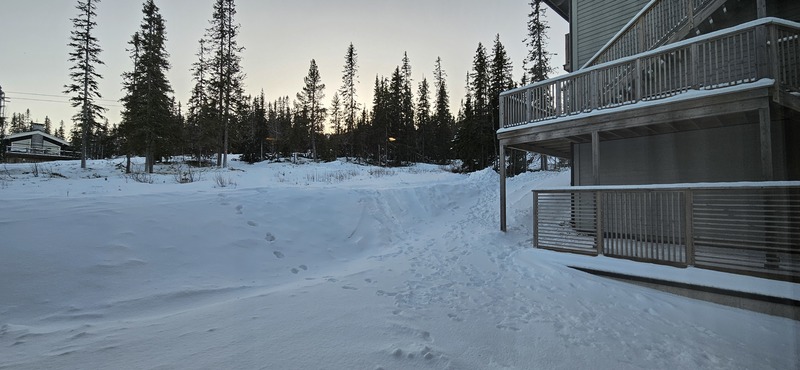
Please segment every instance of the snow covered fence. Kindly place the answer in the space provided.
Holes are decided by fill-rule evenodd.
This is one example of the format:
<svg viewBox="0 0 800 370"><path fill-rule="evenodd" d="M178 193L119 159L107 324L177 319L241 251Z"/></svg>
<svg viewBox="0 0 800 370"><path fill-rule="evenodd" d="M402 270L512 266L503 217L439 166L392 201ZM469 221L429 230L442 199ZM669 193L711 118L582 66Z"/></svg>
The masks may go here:
<svg viewBox="0 0 800 370"><path fill-rule="evenodd" d="M594 255L602 255L679 266L693 266L783 280L800 281L800 183L778 183L757 185L675 187L661 186L635 187L585 187L564 189L534 190L534 247Z"/></svg>

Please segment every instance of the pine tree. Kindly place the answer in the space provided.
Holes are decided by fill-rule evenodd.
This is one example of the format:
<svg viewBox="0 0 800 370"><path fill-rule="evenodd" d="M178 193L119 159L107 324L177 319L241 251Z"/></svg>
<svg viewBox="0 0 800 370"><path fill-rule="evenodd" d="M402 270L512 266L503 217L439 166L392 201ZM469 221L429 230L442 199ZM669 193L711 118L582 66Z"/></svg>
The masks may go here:
<svg viewBox="0 0 800 370"><path fill-rule="evenodd" d="M297 94L298 104L302 112L304 119L308 122L312 151L312 156L314 161L318 161L317 144L317 137L322 131L327 109L322 106L322 100L324 97L325 84L322 83L318 68L314 59L312 59L310 65L308 73L304 80L304 86L301 92Z"/></svg>
<svg viewBox="0 0 800 370"><path fill-rule="evenodd" d="M86 169L87 150L90 132L97 124L97 119L103 117L104 108L96 104L94 100L102 97L99 91L98 80L103 77L96 71L96 66L103 63L99 58L101 49L93 32L96 26L96 6L100 0L79 0L76 8L79 12L78 16L71 19L73 26L69 46L73 49L69 54L69 61L75 64L70 69L70 78L73 83L65 85L64 93L72 95L70 100L74 108L80 107L80 112L74 116L74 120L80 122L81 150L81 168Z"/></svg>
<svg viewBox="0 0 800 370"><path fill-rule="evenodd" d="M345 56L345 61L342 80L342 85L339 91L343 104L343 112L345 129L349 137L349 147L348 156L353 156L353 152L355 129L355 124L359 108L359 104L356 99L357 98L356 85L358 84L357 61L357 52L351 42Z"/></svg>
<svg viewBox="0 0 800 370"><path fill-rule="evenodd" d="M132 49L133 70L124 74L124 89L126 93L122 100L125 109L123 113L123 134L129 149L144 153L146 170L152 174L157 151L164 153L169 139L177 131L174 108L174 100L170 96L172 89L166 75L170 67L168 60L169 55L166 50L166 32L165 23L153 0L146 0L143 5L143 20L138 31L131 38Z"/></svg>
<svg viewBox="0 0 800 370"><path fill-rule="evenodd" d="M206 39L210 42L209 49L212 53L210 61L211 73L209 82L210 98L216 108L217 118L221 133L219 138L218 163L223 167L227 167L227 157L229 146L229 133L231 124L237 122L236 116L240 106L243 102L243 84L244 76L240 65L243 48L239 46L236 40L241 26L233 22L236 11L234 0L215 0L211 23L212 25L207 31Z"/></svg>

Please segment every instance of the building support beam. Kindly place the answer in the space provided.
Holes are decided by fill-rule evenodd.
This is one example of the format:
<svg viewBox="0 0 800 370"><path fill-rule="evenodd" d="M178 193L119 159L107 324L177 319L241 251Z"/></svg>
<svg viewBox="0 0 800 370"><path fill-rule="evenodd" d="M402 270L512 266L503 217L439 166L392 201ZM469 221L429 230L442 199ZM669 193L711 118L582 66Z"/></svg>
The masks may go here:
<svg viewBox="0 0 800 370"><path fill-rule="evenodd" d="M501 231L505 232L507 231L506 208L506 162L505 145L500 143L499 148L500 191L500 227Z"/></svg>
<svg viewBox="0 0 800 370"><path fill-rule="evenodd" d="M592 167L593 185L599 185L599 135L598 131L593 131L591 134L592 143L591 141L592 155Z"/></svg>
<svg viewBox="0 0 800 370"><path fill-rule="evenodd" d="M773 156L771 126L771 120L769 107L759 108L760 139L762 175L764 181L773 181L774 179Z"/></svg>

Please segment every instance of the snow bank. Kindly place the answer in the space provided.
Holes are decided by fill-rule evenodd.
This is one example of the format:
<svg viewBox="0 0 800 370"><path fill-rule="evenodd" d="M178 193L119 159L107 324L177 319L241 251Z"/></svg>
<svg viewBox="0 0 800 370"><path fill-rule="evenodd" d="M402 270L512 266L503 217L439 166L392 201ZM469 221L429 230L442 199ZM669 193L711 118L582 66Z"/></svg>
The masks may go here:
<svg viewBox="0 0 800 370"><path fill-rule="evenodd" d="M530 249L531 188L568 184L569 173L528 173L508 180L509 233L498 232L498 176L489 170L465 176L446 172L435 166L384 169L341 162L313 165L278 163L247 165L235 161L232 170L205 169L197 182L180 185L164 167L145 184L123 175L115 161L92 161L88 171L79 170L75 161L42 165L51 175L32 176L29 165L4 165L0 173L0 368L22 369L151 368L217 369L222 368L325 369L694 368L795 368L798 363L798 322L706 303L592 276L569 268ZM217 184L217 176L230 180L224 188Z"/></svg>

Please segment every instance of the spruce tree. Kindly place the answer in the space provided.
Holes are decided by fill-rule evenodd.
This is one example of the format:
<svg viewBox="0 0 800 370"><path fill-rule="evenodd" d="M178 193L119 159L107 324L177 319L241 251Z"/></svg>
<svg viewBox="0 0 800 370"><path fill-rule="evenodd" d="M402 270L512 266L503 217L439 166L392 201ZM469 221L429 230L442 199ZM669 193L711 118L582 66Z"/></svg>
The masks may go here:
<svg viewBox="0 0 800 370"><path fill-rule="evenodd" d="M174 108L174 101L170 96L172 89L166 75L170 68L168 60L169 55L166 50L166 26L153 0L146 0L142 7L143 18L140 28L131 38L133 70L124 74L124 89L126 93L122 100L124 107L122 132L125 136L129 151L137 151L145 156L145 167L147 172L152 173L157 152L164 153L169 138L177 131Z"/></svg>
<svg viewBox="0 0 800 370"><path fill-rule="evenodd" d="M494 132L491 118L489 61L484 46L479 42L473 62L472 72L468 73L467 85L469 90L464 108L465 116L461 121L457 132L455 146L458 152L458 156L462 160L465 171L476 171L491 165L496 157L496 153L494 149Z"/></svg>
<svg viewBox="0 0 800 370"><path fill-rule="evenodd" d="M512 63L506 52L504 47L501 42L498 34L495 39L492 51L492 55L490 65L490 93L491 115L493 124L492 129L495 133L500 127L500 94L504 91L508 90L514 87L512 72L513 68ZM507 172L512 176L524 170L526 166L524 153L510 149L509 153L511 160L507 162L512 165L511 171ZM494 151L497 152L498 146L498 142L493 132Z"/></svg>
<svg viewBox="0 0 800 370"><path fill-rule="evenodd" d="M400 74L402 84L400 92L399 90L400 104L399 111L401 122L402 135L399 139L398 147L401 154L401 159L410 162L414 160L416 126L414 116L414 107L412 87L413 82L412 78L410 60L406 52L404 53Z"/></svg>
<svg viewBox="0 0 800 370"><path fill-rule="evenodd" d="M62 139L62 140L65 139L65 125L63 120L61 120L59 126L58 130L56 132L55 136L56 136Z"/></svg>
<svg viewBox="0 0 800 370"><path fill-rule="evenodd" d="M344 131L342 126L343 116L343 112L341 100L338 92L335 92L332 98L331 103L331 113L330 122L333 129L334 135L338 136L342 135Z"/></svg>
<svg viewBox="0 0 800 370"><path fill-rule="evenodd" d="M44 132L48 134L52 134L52 123L49 117L50 116L46 116L44 122Z"/></svg>
<svg viewBox="0 0 800 370"><path fill-rule="evenodd" d="M441 58L437 57L434 73L435 104L432 121L433 131L433 155L436 160L442 163L449 159L452 134L453 117L450 111L449 102L449 94L446 82L446 74L442 66Z"/></svg>
<svg viewBox="0 0 800 370"><path fill-rule="evenodd" d="M343 106L344 126L348 136L348 148L349 146L348 156L353 156L355 128L355 124L359 108L359 104L356 99L357 98L356 85L358 84L357 59L357 52L351 42L345 56L345 61L342 80L342 85L339 91Z"/></svg>
<svg viewBox="0 0 800 370"><path fill-rule="evenodd" d="M87 150L90 132L97 124L97 119L102 118L105 108L95 104L95 99L101 98L98 82L102 77L96 69L97 65L104 64L99 58L101 49L94 33L96 26L96 6L101 0L79 0L77 6L78 16L72 18L73 28L68 46L73 49L69 54L69 62L74 63L70 70L70 78L72 83L65 85L64 93L71 95L70 101L74 109L80 107L80 111L72 118L78 123L80 140L81 156L81 168L86 169Z"/></svg>
<svg viewBox="0 0 800 370"><path fill-rule="evenodd" d="M317 137L322 131L327 109L323 107L322 102L324 95L325 84L322 83L318 68L314 59L312 59L310 65L308 73L304 80L304 85L301 92L297 94L298 105L302 114L302 118L306 120L308 126L312 150L312 156L314 161L318 161L317 144Z"/></svg>
<svg viewBox="0 0 800 370"><path fill-rule="evenodd" d="M236 123L239 107L243 102L243 85L244 75L241 69L241 54L244 48L239 46L236 40L241 26L233 22L236 11L234 0L216 0L214 4L211 26L207 31L206 38L210 43L209 48L211 55L210 61L211 73L209 83L209 94L217 115L219 148L217 157L218 166L227 167L227 157L229 146L230 125Z"/></svg>
<svg viewBox="0 0 800 370"><path fill-rule="evenodd" d="M426 149L426 145L430 140L432 135L431 118L430 89L429 84L426 78L423 78L418 87L418 99L416 107L416 115L415 119L418 127L417 144L422 161L427 161L430 159L430 155Z"/></svg>
<svg viewBox="0 0 800 370"><path fill-rule="evenodd" d="M549 78L549 75L553 70L550 64L552 54L547 49L547 31L549 27L544 17L546 10L542 5L541 0L533 0L530 4L531 10L527 24L528 32L528 36L524 41L529 49L528 55L523 62L523 70L525 71L522 81L522 85L543 81ZM544 109L548 109L551 104L551 99L545 96L545 101L536 103ZM542 170L545 170L547 166L547 159L545 155L540 154L541 166Z"/></svg>
<svg viewBox="0 0 800 370"><path fill-rule="evenodd" d="M529 49L528 55L523 62L523 68L525 72L523 79L523 84L534 83L548 79L549 74L553 71L550 62L552 54L547 49L547 31L549 27L544 17L546 10L542 5L542 0L534 0L530 3L531 10L527 24L528 32L528 36L524 41Z"/></svg>

